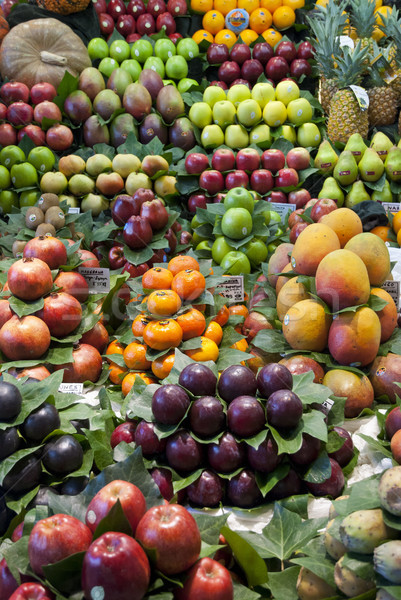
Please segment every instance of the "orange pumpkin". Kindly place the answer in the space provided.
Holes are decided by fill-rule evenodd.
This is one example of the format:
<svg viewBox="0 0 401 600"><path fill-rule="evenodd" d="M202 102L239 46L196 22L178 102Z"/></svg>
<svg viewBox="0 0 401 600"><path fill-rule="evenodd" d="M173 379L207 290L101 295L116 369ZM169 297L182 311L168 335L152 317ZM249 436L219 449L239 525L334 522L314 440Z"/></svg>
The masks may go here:
<svg viewBox="0 0 401 600"><path fill-rule="evenodd" d="M9 25L7 21L3 15L3 11L1 11L0 20L0 44L9 31L10 30Z"/></svg>
<svg viewBox="0 0 401 600"><path fill-rule="evenodd" d="M55 13L63 15L67 15L85 10L89 4L91 0L38 0L38 4L39 6Z"/></svg>

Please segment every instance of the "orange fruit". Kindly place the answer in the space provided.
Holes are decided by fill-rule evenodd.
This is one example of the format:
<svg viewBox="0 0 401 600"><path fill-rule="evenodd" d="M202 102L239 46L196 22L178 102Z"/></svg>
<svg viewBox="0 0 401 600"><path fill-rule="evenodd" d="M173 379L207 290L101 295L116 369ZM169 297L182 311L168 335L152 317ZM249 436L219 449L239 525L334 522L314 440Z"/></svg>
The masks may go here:
<svg viewBox="0 0 401 600"><path fill-rule="evenodd" d="M258 8L251 13L249 23L249 27L254 31L259 34L263 33L267 29L271 26L272 22L272 16L270 12L266 9Z"/></svg>
<svg viewBox="0 0 401 600"><path fill-rule="evenodd" d="M219 346L221 342L223 337L223 330L220 324L215 321L211 321L207 327L204 333L204 336L212 340Z"/></svg>
<svg viewBox="0 0 401 600"><path fill-rule="evenodd" d="M134 320L131 327L133 333L135 337L142 337L144 328L145 328L148 323L152 320L150 317L143 315L138 315Z"/></svg>
<svg viewBox="0 0 401 600"><path fill-rule="evenodd" d="M283 0L282 4L284 5L282 6L287 6L291 8L295 11L297 9L303 8L305 4L305 0Z"/></svg>
<svg viewBox="0 0 401 600"><path fill-rule="evenodd" d="M391 230L392 229L388 226L375 226L370 232L374 234L379 236L384 242L391 241L388 236L388 235Z"/></svg>
<svg viewBox="0 0 401 600"><path fill-rule="evenodd" d="M143 371L151 368L151 361L146 360L146 346L137 342L132 342L125 348L123 356L126 366L130 369Z"/></svg>
<svg viewBox="0 0 401 600"><path fill-rule="evenodd" d="M257 39L258 35L256 32L251 29L246 29L240 33L240 38L242 39L243 43L247 44L248 46L254 41Z"/></svg>
<svg viewBox="0 0 401 600"><path fill-rule="evenodd" d="M228 307L224 305L218 312L215 317L211 320L216 322L222 327L226 324L229 318L229 312Z"/></svg>
<svg viewBox="0 0 401 600"><path fill-rule="evenodd" d="M183 340L187 340L196 337L201 336L205 329L206 321L204 316L198 309L191 308L183 313L177 316L176 321L180 326L183 332Z"/></svg>
<svg viewBox="0 0 401 600"><path fill-rule="evenodd" d="M245 318L248 316L249 312L248 308L243 304L239 304L237 305L231 305L228 309L229 311L229 315L242 316Z"/></svg>
<svg viewBox="0 0 401 600"><path fill-rule="evenodd" d="M207 31L202 29L197 31L193 34L192 39L198 44L200 44L203 40L207 40L208 42L213 43L214 39L212 35L208 32Z"/></svg>
<svg viewBox="0 0 401 600"><path fill-rule="evenodd" d="M243 352L246 352L248 348L249 345L246 339L244 338L243 338L239 340L232 345L231 348L239 350Z"/></svg>
<svg viewBox="0 0 401 600"><path fill-rule="evenodd" d="M228 14L231 10L234 10L237 6L237 1L235 0L214 0L214 4L213 9L217 10L223 14L224 16Z"/></svg>
<svg viewBox="0 0 401 600"><path fill-rule="evenodd" d="M260 7L260 3L259 0L237 0L237 7L240 9L244 9L250 14L256 9Z"/></svg>
<svg viewBox="0 0 401 600"><path fill-rule="evenodd" d="M105 353L107 355L118 354L123 355L124 350L124 346L119 342L115 340L108 345L108 346ZM109 363L110 365L117 366L114 362L108 359L106 359Z"/></svg>
<svg viewBox="0 0 401 600"><path fill-rule="evenodd" d="M190 6L193 11L201 13L205 13L213 8L213 0L191 0L190 5Z"/></svg>
<svg viewBox="0 0 401 600"><path fill-rule="evenodd" d="M181 343L183 334L182 329L176 321L172 319L166 319L159 321L151 321L145 328L143 334L144 342L151 348L157 350L166 350L172 347L176 347Z"/></svg>
<svg viewBox="0 0 401 600"><path fill-rule="evenodd" d="M219 350L217 344L212 340L202 335L201 340L201 347L196 349L184 351L186 355L196 362L213 361L217 361L219 354Z"/></svg>
<svg viewBox="0 0 401 600"><path fill-rule="evenodd" d="M151 290L170 289L171 283L173 277L171 272L166 268L154 267L145 272L142 278L142 285L145 290Z"/></svg>
<svg viewBox="0 0 401 600"><path fill-rule="evenodd" d="M214 41L218 44L225 44L229 49L235 44L237 40L237 35L236 37L235 33L228 29L222 29L221 31L216 34Z"/></svg>
<svg viewBox="0 0 401 600"><path fill-rule="evenodd" d="M133 386L135 381L138 376L147 384L155 383L155 380L149 377L147 373L133 372L129 372L124 378L122 382L122 391L124 398L128 394Z"/></svg>
<svg viewBox="0 0 401 600"><path fill-rule="evenodd" d="M394 232L397 234L401 228L401 210L393 215L392 227Z"/></svg>
<svg viewBox="0 0 401 600"><path fill-rule="evenodd" d="M202 294L205 289L205 278L199 271L191 269L186 269L185 271L181 271L174 276L171 286L172 290L177 293L182 300L188 300L192 301L198 298Z"/></svg>
<svg viewBox="0 0 401 600"><path fill-rule="evenodd" d="M294 10L288 6L282 6L277 8L273 15L273 23L276 28L281 31L290 27L295 23L296 17Z"/></svg>
<svg viewBox="0 0 401 600"><path fill-rule="evenodd" d="M170 373L174 365L175 356L175 352L172 351L156 359L152 363L152 371L155 376L159 379L163 379L167 377Z"/></svg>
<svg viewBox="0 0 401 600"><path fill-rule="evenodd" d="M279 32L272 28L268 29L262 33L262 36L265 40L267 42L274 48L282 38L282 36Z"/></svg>
<svg viewBox="0 0 401 600"><path fill-rule="evenodd" d="M203 16L202 23L203 28L210 33L214 35L223 29L225 24L225 19L223 14L216 10L210 10Z"/></svg>
<svg viewBox="0 0 401 600"><path fill-rule="evenodd" d="M147 308L152 315L156 317L166 317L174 315L181 307L181 300L177 293L174 290L166 289L164 290L158 290L151 293L148 297Z"/></svg>
<svg viewBox="0 0 401 600"><path fill-rule="evenodd" d="M119 367L121 366L111 364L109 367L109 379L113 384L117 385L121 385L122 381L124 377L127 372L126 368Z"/></svg>
<svg viewBox="0 0 401 600"><path fill-rule="evenodd" d="M392 11L392 7L390 6L381 6L375 10L376 24L377 25L383 25L383 23L382 16L389 17Z"/></svg>
<svg viewBox="0 0 401 600"><path fill-rule="evenodd" d="M400 229L397 234L397 242L400 247L401 247L401 229Z"/></svg>
<svg viewBox="0 0 401 600"><path fill-rule="evenodd" d="M273 14L275 10L281 6L282 6L283 2L282 0L260 0L260 7L269 10L270 13Z"/></svg>
<svg viewBox="0 0 401 600"><path fill-rule="evenodd" d="M170 260L168 264L168 268L172 273L174 277L177 274L181 271L188 269L199 270L200 269L198 261L194 258L190 256L178 255Z"/></svg>

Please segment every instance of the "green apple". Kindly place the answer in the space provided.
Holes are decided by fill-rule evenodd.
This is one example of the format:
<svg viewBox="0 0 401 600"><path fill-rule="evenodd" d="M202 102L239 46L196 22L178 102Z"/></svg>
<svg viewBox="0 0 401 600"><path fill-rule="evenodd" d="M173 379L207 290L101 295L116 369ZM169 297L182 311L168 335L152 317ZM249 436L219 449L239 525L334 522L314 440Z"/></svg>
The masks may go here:
<svg viewBox="0 0 401 600"><path fill-rule="evenodd" d="M267 103L263 111L263 119L268 126L272 127L278 127L286 121L287 117L287 109L285 105L280 101L272 101Z"/></svg>
<svg viewBox="0 0 401 600"><path fill-rule="evenodd" d="M255 144L265 149L270 147L272 140L270 128L267 124L263 123L253 127L249 134L249 140L250 144Z"/></svg>
<svg viewBox="0 0 401 600"><path fill-rule="evenodd" d="M195 102L191 107L189 111L189 118L194 125L201 129L212 123L212 110L208 103L202 102Z"/></svg>
<svg viewBox="0 0 401 600"><path fill-rule="evenodd" d="M159 57L155 57L151 56L152 57L147 58L144 64L144 69L150 69L154 71L159 74L162 79L164 78L165 74L165 67L163 62Z"/></svg>
<svg viewBox="0 0 401 600"><path fill-rule="evenodd" d="M221 87L217 86L208 86L203 93L203 101L208 103L212 108L216 102L226 100L226 92Z"/></svg>
<svg viewBox="0 0 401 600"><path fill-rule="evenodd" d="M283 125L281 128L281 132L280 136L286 139L295 145L297 139L297 135L294 127L290 125Z"/></svg>
<svg viewBox="0 0 401 600"><path fill-rule="evenodd" d="M249 274L251 271L251 265L247 256L243 252L239 251L231 251L225 255L220 265L226 273L233 275Z"/></svg>
<svg viewBox="0 0 401 600"><path fill-rule="evenodd" d="M177 54L182 56L186 60L191 60L199 55L199 48L197 43L191 38L185 38L179 40L177 46Z"/></svg>
<svg viewBox="0 0 401 600"><path fill-rule="evenodd" d="M273 225L277 223L281 223L281 218L279 214L275 211L269 210L263 211L263 215L265 220L265 224L268 225Z"/></svg>
<svg viewBox="0 0 401 600"><path fill-rule="evenodd" d="M275 99L275 90L271 84L267 83L257 83L253 88L251 94L252 99L256 100L261 108L263 110L267 103Z"/></svg>
<svg viewBox="0 0 401 600"><path fill-rule="evenodd" d="M104 76L109 77L113 71L119 67L119 63L114 59L110 57L107 57L102 59L98 67L98 69Z"/></svg>
<svg viewBox="0 0 401 600"><path fill-rule="evenodd" d="M229 208L223 216L221 223L222 234L231 239L240 240L250 235L253 226L252 217L249 211L244 208L239 207L237 208Z"/></svg>
<svg viewBox="0 0 401 600"><path fill-rule="evenodd" d="M287 112L289 121L294 124L299 126L307 122L311 121L313 114L313 109L311 105L307 99L303 98L298 98L298 99L290 101L287 107Z"/></svg>
<svg viewBox="0 0 401 600"><path fill-rule="evenodd" d="M231 208L242 208L247 210L252 215L254 208L254 199L252 195L249 191L244 188L240 187L230 189L225 196L224 201L224 206L227 210Z"/></svg>
<svg viewBox="0 0 401 600"><path fill-rule="evenodd" d="M249 136L247 131L242 125L234 124L228 126L225 132L225 144L229 147L234 149L238 149L245 148L249 145Z"/></svg>
<svg viewBox="0 0 401 600"><path fill-rule="evenodd" d="M213 122L218 125L224 130L227 126L235 122L236 110L233 104L227 100L223 100L215 103L213 107Z"/></svg>
<svg viewBox="0 0 401 600"><path fill-rule="evenodd" d="M160 58L164 63L171 57L176 55L176 48L172 40L168 39L160 39L156 41L154 48L154 55Z"/></svg>
<svg viewBox="0 0 401 600"><path fill-rule="evenodd" d="M205 240L201 242L196 246L195 250L200 251L202 251L201 250L210 252L212 251L212 247L210 242L209 240Z"/></svg>
<svg viewBox="0 0 401 600"><path fill-rule="evenodd" d="M270 254L274 253L276 249L281 243L281 241L279 240L272 242L267 246L268 252Z"/></svg>
<svg viewBox="0 0 401 600"><path fill-rule="evenodd" d="M189 78L182 78L178 83L177 87L178 91L182 94L186 92L192 88L193 86L197 86L199 85L197 81L193 79Z"/></svg>
<svg viewBox="0 0 401 600"><path fill-rule="evenodd" d="M52 170L55 164L56 159L52 151L47 147L39 146L32 149L29 153L27 160L36 168L39 173L44 173Z"/></svg>
<svg viewBox="0 0 401 600"><path fill-rule="evenodd" d="M109 48L107 43L104 39L97 37L99 38L94 38L90 40L87 48L89 56L92 61L98 59L102 59L109 56Z"/></svg>
<svg viewBox="0 0 401 600"><path fill-rule="evenodd" d="M129 58L131 54L131 49L128 43L124 40L116 40L111 43L109 50L109 56L114 59L119 63L120 63Z"/></svg>
<svg viewBox="0 0 401 600"><path fill-rule="evenodd" d="M11 179L9 170L5 167L1 165L0 166L0 189L3 190L7 190L10 186L11 188Z"/></svg>
<svg viewBox="0 0 401 600"><path fill-rule="evenodd" d="M137 60L129 58L125 60L121 63L120 67L126 71L130 74L134 82L136 82L139 78L142 68L140 64Z"/></svg>
<svg viewBox="0 0 401 600"><path fill-rule="evenodd" d="M230 101L236 108L242 102L251 98L251 92L248 86L244 84L236 84L229 88L227 92L227 100Z"/></svg>
<svg viewBox="0 0 401 600"><path fill-rule="evenodd" d="M163 79L162 82L163 80L163 85L165 86L170 85L174 85L172 86L177 87L177 85L175 81L171 80Z"/></svg>
<svg viewBox="0 0 401 600"><path fill-rule="evenodd" d="M198 219L197 215L195 214L191 221L191 229L194 230L201 225L201 224Z"/></svg>
<svg viewBox="0 0 401 600"><path fill-rule="evenodd" d="M224 144L225 137L223 131L218 125L207 125L203 130L201 134L201 140L202 146L206 149L213 149L218 147Z"/></svg>
<svg viewBox="0 0 401 600"><path fill-rule="evenodd" d="M265 244L260 240L254 238L254 239L247 243L244 248L246 256L247 256L252 266L256 267L260 265L261 263L265 261L268 255L268 250Z"/></svg>
<svg viewBox="0 0 401 600"><path fill-rule="evenodd" d="M168 58L165 66L166 70L166 75L170 78L178 80L187 77L188 73L188 64L186 60L183 56L178 55Z"/></svg>
<svg viewBox="0 0 401 600"><path fill-rule="evenodd" d="M18 195L15 191L9 190L2 190L0 193L0 214L4 215L12 212L12 207L19 208L19 202Z"/></svg>
<svg viewBox="0 0 401 600"><path fill-rule="evenodd" d="M10 145L4 147L0 152L0 164L4 166L9 170L14 164L18 164L23 162L27 159L22 149L15 145Z"/></svg>
<svg viewBox="0 0 401 600"><path fill-rule="evenodd" d="M262 110L260 106L256 100L250 99L244 101L240 103L237 109L237 117L239 122L246 127L251 127L256 125L261 120L262 114Z"/></svg>
<svg viewBox="0 0 401 600"><path fill-rule="evenodd" d="M228 252L229 252L235 249L228 244L224 236L217 237L212 246L212 257L214 261L219 265L223 259Z"/></svg>
<svg viewBox="0 0 401 600"><path fill-rule="evenodd" d="M39 191L35 190L29 190L20 193L19 202L20 207L28 207L36 205L36 204L39 199L41 194Z"/></svg>
<svg viewBox="0 0 401 600"><path fill-rule="evenodd" d="M276 100L283 102L287 106L290 102L299 98L300 96L300 91L298 85L294 81L286 80L284 81L280 81L275 88L275 92Z"/></svg>
<svg viewBox="0 0 401 600"><path fill-rule="evenodd" d="M207 238L204 237L200 235L195 231L193 233L193 239L192 241L195 248L202 242L207 241Z"/></svg>
<svg viewBox="0 0 401 600"><path fill-rule="evenodd" d="M38 175L36 170L34 166L28 162L23 162L25 163L16 164L12 166L10 171L12 184L17 189L19 189L34 186L38 184Z"/></svg>
<svg viewBox="0 0 401 600"><path fill-rule="evenodd" d="M135 42L132 46L131 51L131 58L138 60L143 65L147 59L153 55L153 46L148 40L144 40L140 39Z"/></svg>
<svg viewBox="0 0 401 600"><path fill-rule="evenodd" d="M297 140L300 146L307 147L316 147L320 145L321 139L321 134L319 129L315 123L308 123L310 122L302 124L297 131Z"/></svg>

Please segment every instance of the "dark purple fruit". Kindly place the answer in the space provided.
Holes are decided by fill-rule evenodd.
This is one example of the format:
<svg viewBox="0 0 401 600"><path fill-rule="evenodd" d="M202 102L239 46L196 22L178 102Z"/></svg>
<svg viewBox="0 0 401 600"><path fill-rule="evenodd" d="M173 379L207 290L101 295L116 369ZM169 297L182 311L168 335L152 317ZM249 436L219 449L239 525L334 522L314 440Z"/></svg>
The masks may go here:
<svg viewBox="0 0 401 600"><path fill-rule="evenodd" d="M164 452L166 445L166 440L158 438L155 432L155 425L146 421L141 421L138 425L135 431L135 441L136 445L141 447L143 456L148 457Z"/></svg>
<svg viewBox="0 0 401 600"><path fill-rule="evenodd" d="M137 134L137 130L135 122L133 118L130 114L120 114L115 117L112 121L110 125L110 140L112 145L116 148L121 145L125 143L127 137L130 132Z"/></svg>
<svg viewBox="0 0 401 600"><path fill-rule="evenodd" d="M302 439L302 445L298 451L290 455L291 461L295 464L301 466L305 466L310 464L317 459L320 451L321 445L320 440L307 434L303 434Z"/></svg>
<svg viewBox="0 0 401 600"><path fill-rule="evenodd" d="M0 382L0 420L4 422L14 418L18 415L21 409L22 405L22 398L20 393L17 387L10 383L4 382Z"/></svg>
<svg viewBox="0 0 401 600"><path fill-rule="evenodd" d="M140 74L138 82L143 85L148 91L153 101L156 100L157 96L159 92L164 86L163 81L159 74L151 69L144 69Z"/></svg>
<svg viewBox="0 0 401 600"><path fill-rule="evenodd" d="M30 490L34 488L38 485L42 471L41 459L32 455L22 459L16 463L12 469L8 472L3 481L2 485L5 490L16 494Z"/></svg>
<svg viewBox="0 0 401 600"><path fill-rule="evenodd" d="M132 249L138 249L145 248L152 240L153 236L153 232L148 220L139 216L131 216L128 220L124 227L123 232L124 242Z"/></svg>
<svg viewBox="0 0 401 600"><path fill-rule="evenodd" d="M203 457L203 450L202 445L195 440L186 430L181 430L177 432L167 440L166 449L166 455L169 466L180 472L188 472L199 468L202 463Z"/></svg>
<svg viewBox="0 0 401 600"><path fill-rule="evenodd" d="M213 507L219 505L223 498L224 492L223 482L217 475L211 471L205 470L197 480L186 488L189 501L201 507Z"/></svg>
<svg viewBox="0 0 401 600"><path fill-rule="evenodd" d="M178 91L177 88L171 85L167 85L162 88L157 95L156 106L158 112L159 112L166 123L171 124L176 118L185 113L185 106L181 95Z"/></svg>
<svg viewBox="0 0 401 600"><path fill-rule="evenodd" d="M153 113L147 115L139 127L139 139L142 144L146 144L150 142L154 137L158 137L161 142L166 145L168 141L168 128L164 124L159 114Z"/></svg>
<svg viewBox="0 0 401 600"><path fill-rule="evenodd" d="M60 494L65 495L74 496L80 494L86 487L90 479L86 476L80 476L78 477L72 477L66 480L63 484L60 489Z"/></svg>
<svg viewBox="0 0 401 600"><path fill-rule="evenodd" d="M44 448L42 460L44 467L52 474L68 474L78 469L82 466L83 458L83 451L81 446L77 440L71 435L64 435L47 443Z"/></svg>
<svg viewBox="0 0 401 600"><path fill-rule="evenodd" d="M128 220L131 216L135 216L139 215L139 206L133 200L132 196L125 194L120 194L115 200L112 209L112 218L115 224L119 226L123 226Z"/></svg>
<svg viewBox="0 0 401 600"><path fill-rule="evenodd" d="M190 400L188 395L182 387L178 385L163 385L157 389L152 398L152 413L157 422L167 425L176 425L183 419L190 405Z"/></svg>
<svg viewBox="0 0 401 600"><path fill-rule="evenodd" d="M41 441L54 430L60 428L60 419L59 414L54 405L45 402L43 405L31 413L25 420L21 428L21 432L23 433L24 437L31 441Z"/></svg>
<svg viewBox="0 0 401 600"><path fill-rule="evenodd" d="M110 134L107 125L101 125L98 115L93 115L84 123L83 130L84 142L87 147L92 147L97 144L102 143L108 144L110 141Z"/></svg>
<svg viewBox="0 0 401 600"><path fill-rule="evenodd" d="M249 470L244 470L228 481L227 490L227 494L230 504L242 508L250 508L256 506L261 503L263 498L256 482L255 476L253 472Z"/></svg>
<svg viewBox="0 0 401 600"><path fill-rule="evenodd" d="M229 406L227 412L227 420L230 431L236 435L242 437L250 437L255 435L264 429L265 425L265 413L263 408L259 401L254 396L239 396L232 401Z"/></svg>
<svg viewBox="0 0 401 600"><path fill-rule="evenodd" d="M267 398L274 392L278 390L288 389L292 390L293 381L292 374L284 365L276 363L271 363L263 366L258 374L257 381L258 389L262 397Z"/></svg>
<svg viewBox="0 0 401 600"><path fill-rule="evenodd" d="M241 365L232 365L224 370L221 374L218 384L218 391L221 398L227 402L230 402L239 396L247 395L252 396L256 395L257 385L255 375L249 368Z"/></svg>
<svg viewBox="0 0 401 600"><path fill-rule="evenodd" d="M152 105L152 97L145 87L139 83L132 83L125 90L123 98L123 105L126 111L134 117L137 121L141 121L146 115L150 113Z"/></svg>
<svg viewBox="0 0 401 600"><path fill-rule="evenodd" d="M248 462L253 469L265 473L269 473L273 471L281 461L281 456L278 455L278 448L276 443L272 437L268 436L265 441L260 444L257 449L250 446L247 447Z"/></svg>
<svg viewBox="0 0 401 600"><path fill-rule="evenodd" d="M331 471L331 475L326 480L321 483L314 483L306 482L307 487L312 494L316 496L324 496L328 495L336 499L342 492L345 482L344 475L338 462L331 458L330 457Z"/></svg>
<svg viewBox="0 0 401 600"><path fill-rule="evenodd" d="M154 468L149 472L152 478L158 487L161 494L163 498L169 502L173 498L174 494L172 480L172 476L171 472L167 469L163 468Z"/></svg>
<svg viewBox="0 0 401 600"><path fill-rule="evenodd" d="M17 451L20 446L21 440L15 427L11 427L4 430L0 431L0 460L4 460L3 459Z"/></svg>
<svg viewBox="0 0 401 600"><path fill-rule="evenodd" d="M290 390L282 389L274 392L268 399L266 405L266 414L268 423L274 427L285 429L289 429L295 427L299 422L302 417L303 411L303 406L299 397Z"/></svg>
<svg viewBox="0 0 401 600"><path fill-rule="evenodd" d="M299 494L302 488L302 484L301 480L295 470L290 469L287 475L276 484L270 494L271 499L277 500Z"/></svg>
<svg viewBox="0 0 401 600"><path fill-rule="evenodd" d="M333 452L329 452L329 457L335 460L342 467L349 463L353 456L354 447L353 442L351 436L348 431L341 427L336 426L332 429L337 435L344 439L344 443L340 448Z"/></svg>
<svg viewBox="0 0 401 600"><path fill-rule="evenodd" d="M213 443L207 446L208 454L208 460L211 467L216 471L222 473L230 473L245 465L246 459L246 448L244 444L236 441L232 434L226 433L219 439L218 443Z"/></svg>
<svg viewBox="0 0 401 600"><path fill-rule="evenodd" d="M195 137L193 126L190 120L186 117L180 117L175 120L173 125L169 129L169 143L186 151L187 151L194 147L196 142Z"/></svg>
<svg viewBox="0 0 401 600"><path fill-rule="evenodd" d="M216 390L217 378L213 371L203 364L197 363L193 363L185 367L181 373L179 379L179 384L188 390L192 394L195 396L214 396Z"/></svg>
<svg viewBox="0 0 401 600"><path fill-rule="evenodd" d="M226 415L225 417L223 406L218 398L211 396L205 396L194 401L190 409L189 416L191 429L197 436L204 437L211 437L216 435L224 430L226 423Z"/></svg>

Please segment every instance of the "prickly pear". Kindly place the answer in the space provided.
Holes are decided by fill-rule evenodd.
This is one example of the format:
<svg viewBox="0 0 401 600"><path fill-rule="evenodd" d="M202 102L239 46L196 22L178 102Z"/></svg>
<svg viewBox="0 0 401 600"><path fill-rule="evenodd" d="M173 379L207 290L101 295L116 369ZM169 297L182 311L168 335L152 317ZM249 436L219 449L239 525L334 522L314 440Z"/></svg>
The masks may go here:
<svg viewBox="0 0 401 600"><path fill-rule="evenodd" d="M329 521L327 525L324 540L324 544L327 552L333 559L337 560L343 556L347 551L347 550L343 543L330 534L329 529L334 526L334 519Z"/></svg>
<svg viewBox="0 0 401 600"><path fill-rule="evenodd" d="M397 584L401 584L401 540L394 540L385 543L377 547L374 552L374 567L375 571L392 583Z"/></svg>
<svg viewBox="0 0 401 600"><path fill-rule="evenodd" d="M333 519L340 515L339 514L336 509L336 503L341 504L341 501L347 500L349 497L349 495L342 495L333 500L331 506L329 510L329 519Z"/></svg>
<svg viewBox="0 0 401 600"><path fill-rule="evenodd" d="M380 501L383 508L393 514L401 517L401 466L397 466L389 469L382 475L379 486L379 491Z"/></svg>
<svg viewBox="0 0 401 600"><path fill-rule="evenodd" d="M382 589L378 589L377 592L375 600L396 600L394 596L390 594L387 590L380 588Z"/></svg>
<svg viewBox="0 0 401 600"><path fill-rule="evenodd" d="M312 572L304 567L302 567L299 574L296 586L298 597L302 600L321 600L335 595L335 588L330 585L324 580L316 575Z"/></svg>
<svg viewBox="0 0 401 600"><path fill-rule="evenodd" d="M346 516L343 520L340 526L340 534L341 540L346 547L348 551L364 554L371 554L377 545L385 540L397 537L397 531L390 528L384 523L383 517L383 513L381 509L366 510L356 511Z"/></svg>
<svg viewBox="0 0 401 600"><path fill-rule="evenodd" d="M337 586L346 596L351 598L364 593L375 587L375 583L370 580L365 580L356 575L349 569L343 565L344 557L343 557L335 564L334 576L335 582Z"/></svg>

